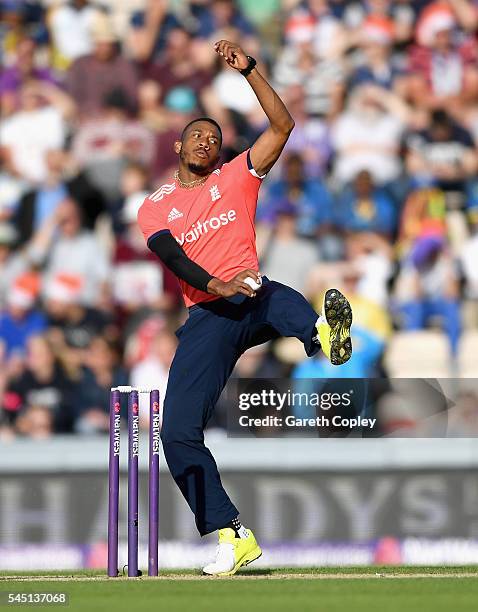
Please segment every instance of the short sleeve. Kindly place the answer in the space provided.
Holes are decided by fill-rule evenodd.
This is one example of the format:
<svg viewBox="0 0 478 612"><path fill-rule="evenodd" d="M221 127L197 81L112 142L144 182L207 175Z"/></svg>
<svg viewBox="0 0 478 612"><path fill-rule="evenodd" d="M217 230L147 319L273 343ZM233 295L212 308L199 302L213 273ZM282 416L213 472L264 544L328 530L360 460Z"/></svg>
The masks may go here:
<svg viewBox="0 0 478 612"><path fill-rule="evenodd" d="M153 238L163 233L167 233L170 231L167 226L167 220L163 208L160 204L153 202L149 197L145 199L138 212L138 223L140 228L147 243Z"/></svg>
<svg viewBox="0 0 478 612"><path fill-rule="evenodd" d="M250 158L250 149L248 149L237 156L230 162L223 165L221 172L231 172L238 176L255 185L260 185L262 180L266 175L259 176L252 165Z"/></svg>

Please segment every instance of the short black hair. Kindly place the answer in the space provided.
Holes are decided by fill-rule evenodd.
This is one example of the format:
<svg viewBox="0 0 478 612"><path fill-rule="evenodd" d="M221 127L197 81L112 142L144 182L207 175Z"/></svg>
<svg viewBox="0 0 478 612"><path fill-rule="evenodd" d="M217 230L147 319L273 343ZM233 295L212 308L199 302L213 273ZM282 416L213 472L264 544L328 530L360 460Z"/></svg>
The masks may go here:
<svg viewBox="0 0 478 612"><path fill-rule="evenodd" d="M441 109L437 109L432 112L431 117L431 127L440 127L444 126L449 127L453 124L450 116L445 110Z"/></svg>
<svg viewBox="0 0 478 612"><path fill-rule="evenodd" d="M187 131L194 123L199 122L206 122L210 123L216 127L219 132L220 138L220 142L222 145L222 131L220 126L214 119L207 117L200 117L194 119L187 124L182 131L180 140L183 142L185 135Z"/></svg>

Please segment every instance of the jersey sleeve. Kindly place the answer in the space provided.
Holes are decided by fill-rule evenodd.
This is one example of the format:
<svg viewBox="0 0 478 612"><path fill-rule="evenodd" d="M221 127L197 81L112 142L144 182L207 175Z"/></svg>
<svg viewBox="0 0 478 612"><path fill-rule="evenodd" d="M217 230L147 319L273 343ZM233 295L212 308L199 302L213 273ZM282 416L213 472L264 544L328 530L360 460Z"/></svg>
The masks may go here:
<svg viewBox="0 0 478 612"><path fill-rule="evenodd" d="M167 225L167 217L165 213L165 207L153 201L148 197L147 197L139 209L137 218L139 226L147 243L157 236L170 231Z"/></svg>
<svg viewBox="0 0 478 612"><path fill-rule="evenodd" d="M259 175L255 170L250 159L250 148L234 158L231 162L223 165L222 172L233 173L236 177L241 178L247 183L257 187L260 186L262 179L264 179L266 175Z"/></svg>

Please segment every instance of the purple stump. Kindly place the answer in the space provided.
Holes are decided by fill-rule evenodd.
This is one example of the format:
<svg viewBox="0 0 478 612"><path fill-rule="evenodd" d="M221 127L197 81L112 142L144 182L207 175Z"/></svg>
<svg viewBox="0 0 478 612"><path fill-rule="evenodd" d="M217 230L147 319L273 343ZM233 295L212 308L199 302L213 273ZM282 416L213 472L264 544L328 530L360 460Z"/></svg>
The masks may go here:
<svg viewBox="0 0 478 612"><path fill-rule="evenodd" d="M153 390L150 394L150 413L149 436L149 536L148 559L148 576L158 576L158 548L159 526L159 464L160 442L160 424L159 401L159 390Z"/></svg>
<svg viewBox="0 0 478 612"><path fill-rule="evenodd" d="M139 445L139 396L138 391L131 391L128 398L128 577L135 577L139 575L138 568L138 467Z"/></svg>
<svg viewBox="0 0 478 612"><path fill-rule="evenodd" d="M119 487L119 470L120 448L121 423L120 404L120 395L119 391L111 391L110 396L110 413L109 436L109 496L108 519L108 577L116 577L118 574L118 529Z"/></svg>

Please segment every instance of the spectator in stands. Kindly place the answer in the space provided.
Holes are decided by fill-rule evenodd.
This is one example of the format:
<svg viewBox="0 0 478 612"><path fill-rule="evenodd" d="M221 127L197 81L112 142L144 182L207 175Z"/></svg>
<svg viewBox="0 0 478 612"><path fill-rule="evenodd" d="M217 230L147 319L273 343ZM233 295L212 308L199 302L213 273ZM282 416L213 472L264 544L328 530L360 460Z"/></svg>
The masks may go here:
<svg viewBox="0 0 478 612"><path fill-rule="evenodd" d="M55 433L54 419L54 415L48 406L43 405L40 403L33 403L28 405L22 413L18 415L16 422L16 431L22 436L38 440L45 440ZM29 393L35 398L36 393Z"/></svg>
<svg viewBox="0 0 478 612"><path fill-rule="evenodd" d="M320 231L326 230L332 221L332 198L325 184L316 179L310 179L305 176L305 168L302 156L296 152L287 156L284 162L283 176L270 184L267 193L266 200L262 202L258 212L258 221L273 226L285 205L289 205L294 209L296 217L296 229L299 236L313 238L317 237Z"/></svg>
<svg viewBox="0 0 478 612"><path fill-rule="evenodd" d="M334 208L334 221L337 226L348 232L370 232L379 234L390 239L395 235L397 220L397 215L394 203L385 191L375 186L371 174L367 169L358 173L351 186L347 187L338 194L336 204Z"/></svg>
<svg viewBox="0 0 478 612"><path fill-rule="evenodd" d="M431 110L442 109L453 113L458 119L472 100L476 100L476 88L478 83L477 54L476 42L472 41L460 42L460 32L457 32L457 20L452 6L441 2L434 2L425 8L418 21L416 31L418 45L412 48L409 55L408 72L408 95L414 104ZM460 3L454 2L455 7Z"/></svg>
<svg viewBox="0 0 478 612"><path fill-rule="evenodd" d="M298 85L289 87L286 93L286 100L287 106L295 122L295 127L284 149L284 153L299 153L304 161L304 171L308 178L314 178L325 179L328 171L328 166L332 152L329 130L327 122L318 117L311 116L306 112L304 88ZM282 174L284 170L281 157L277 169ZM271 173L275 176L276 172Z"/></svg>
<svg viewBox="0 0 478 612"><path fill-rule="evenodd" d="M6 222L13 221L13 218L18 202L28 185L23 179L8 172L2 158L2 150L0 144L0 222Z"/></svg>
<svg viewBox="0 0 478 612"><path fill-rule="evenodd" d="M132 367L130 374L130 384L133 386L159 389L160 395L160 404L162 405L166 391L169 369L171 365L177 345L177 339L175 335L166 329L156 335L146 355ZM149 423L149 411L147 408L148 398L144 398L143 402L144 406L140 406L140 414L141 424L145 429Z"/></svg>
<svg viewBox="0 0 478 612"><path fill-rule="evenodd" d="M394 23L387 17L370 17L365 19L360 31L359 64L352 72L350 76L348 86L352 88L363 83L371 83L384 88L393 90L402 73L395 57L392 53L392 46L394 39Z"/></svg>
<svg viewBox="0 0 478 612"><path fill-rule="evenodd" d="M273 231L269 237L262 251L260 265L262 273L303 293L309 271L319 258L318 248L308 240L299 236L296 229L297 225L297 211L292 204L286 200L275 210L276 221Z"/></svg>
<svg viewBox="0 0 478 612"><path fill-rule="evenodd" d="M146 79L141 81L138 91L138 117L144 126L148 128L153 133L166 130L168 122L167 112L161 103L161 89L157 81Z"/></svg>
<svg viewBox="0 0 478 612"><path fill-rule="evenodd" d="M41 226L48 217L54 213L57 207L66 197L70 196L77 201L82 211L85 227L92 229L97 218L104 211L105 207L103 196L89 181L84 171L75 165L68 151L64 150L48 150L45 155L47 174L45 181L38 185L37 189L27 191L21 198L15 213L15 219L19 232L19 243L23 244L30 240L32 236Z"/></svg>
<svg viewBox="0 0 478 612"><path fill-rule="evenodd" d="M25 6L13 0L3 0L0 6L1 10L0 31L0 65L5 66L10 65L15 62L16 48L24 36Z"/></svg>
<svg viewBox="0 0 478 612"><path fill-rule="evenodd" d="M82 286L81 279L75 274L60 273L50 278L44 285L42 294L45 313L47 314L49 326L48 334L57 354L62 355L67 353L69 349L84 349L88 347L94 337L98 335L114 335L111 317L109 313L85 305L82 299ZM68 363L72 374L81 363L73 359L74 363ZM67 357L82 357L77 354Z"/></svg>
<svg viewBox="0 0 478 612"><path fill-rule="evenodd" d="M461 264L464 276L465 284L466 297L475 301L478 301L478 226L475 221L472 227L472 234L464 243L461 247L459 254Z"/></svg>
<svg viewBox="0 0 478 612"><path fill-rule="evenodd" d="M45 81L29 81L21 88L20 97L20 109L5 119L0 126L0 152L4 159L6 168L12 175L20 177L32 183L37 184L46 180L48 172L45 156L48 150L55 149L62 149L67 135L67 121L73 118L75 110L74 106L69 96L62 92L54 85Z"/></svg>
<svg viewBox="0 0 478 612"><path fill-rule="evenodd" d="M92 34L96 19L101 19L101 14L98 8L88 0L71 0L54 7L49 15L48 24L54 49L54 65L61 70L66 70L71 63L80 57L92 54L94 45Z"/></svg>
<svg viewBox="0 0 478 612"><path fill-rule="evenodd" d="M207 3L194 3L191 8L193 16L199 21L195 33L199 38L207 38L227 28L234 28L239 32L244 45L248 45L247 37L253 36L255 32L254 28L241 11L237 8L236 3L232 0L212 0Z"/></svg>
<svg viewBox="0 0 478 612"><path fill-rule="evenodd" d="M317 57L321 59L338 59L342 54L346 45L346 35L343 25L331 12L330 3L324 0L306 0L294 10L285 24L286 45L295 46L310 42Z"/></svg>
<svg viewBox="0 0 478 612"><path fill-rule="evenodd" d="M28 36L19 41L15 48L16 54L15 62L11 67L6 67L0 75L0 108L4 117L19 109L20 105L20 93L23 86L29 81L44 82L51 85L59 85L50 69L36 66L35 61L35 53L37 46L34 40Z"/></svg>
<svg viewBox="0 0 478 612"><path fill-rule="evenodd" d="M134 67L126 58L119 53L117 43L117 37L107 16L103 15L96 19L93 28L93 34L94 48L92 53L78 58L70 66L66 80L67 90L75 101L82 119L93 117L100 114L104 107L104 101L113 91L121 91L128 107L134 109L136 105L138 81Z"/></svg>
<svg viewBox="0 0 478 612"><path fill-rule="evenodd" d="M449 339L452 354L456 355L461 329L461 318L459 296L459 279L457 267L444 239L430 234L416 241L408 256L401 261L400 272L396 285L396 299L401 319L401 325L404 330L423 330L432 317L438 317L443 328Z"/></svg>
<svg viewBox="0 0 478 612"><path fill-rule="evenodd" d="M133 196L139 196L144 193L148 194L153 191L150 182L150 174L148 168L144 165L136 161L132 161L125 166L122 172L120 182L120 197L115 205L111 210L112 219L114 231L117 236L121 235L126 226L125 215L125 204L129 197L133 197L132 201L136 201Z"/></svg>
<svg viewBox="0 0 478 612"><path fill-rule="evenodd" d="M75 399L75 417L74 430L78 433L89 435L96 433L104 433L108 431L109 425L109 411L110 391L111 387L127 384L127 372L118 364L118 356L114 348L102 336L93 339L86 353L85 365Z"/></svg>
<svg viewBox="0 0 478 612"><path fill-rule="evenodd" d="M125 200L122 212L122 221L126 228L118 239L113 257L113 297L117 306L131 315L139 309L146 307L168 311L178 306L179 299L177 279L165 265L148 249L137 223L137 214L140 206L150 192L136 192L129 195Z"/></svg>
<svg viewBox="0 0 478 612"><path fill-rule="evenodd" d="M399 254L403 257L409 254L417 242L430 236L435 237L440 240L445 239L447 233L446 214L446 201L444 192L436 187L424 187L412 191L406 201L402 210L400 229L398 239Z"/></svg>
<svg viewBox="0 0 478 612"><path fill-rule="evenodd" d="M181 26L175 15L169 11L169 2L166 0L147 0L145 10L133 13L131 21L131 27L127 39L128 50L133 58L138 62L146 62L156 60L163 49L165 45L168 33L173 29Z"/></svg>
<svg viewBox="0 0 478 612"><path fill-rule="evenodd" d="M132 109L126 96L122 89L116 89L109 92L105 97L103 109L95 116L84 120L79 128L73 141L73 155L76 162L85 168L86 175L93 185L100 190L111 207L120 196L120 187L121 173L128 162L135 161L149 167L153 158L154 148L154 140L152 135L142 123L133 118Z"/></svg>
<svg viewBox="0 0 478 612"><path fill-rule="evenodd" d="M44 279L47 284L60 274L64 274L75 277L81 286L81 301L86 305L90 306L103 304L108 291L110 276L110 263L104 246L92 232L83 228L80 208L74 200L66 198L51 216L47 218L32 240L28 247L30 259L38 264L45 263Z"/></svg>
<svg viewBox="0 0 478 612"><path fill-rule="evenodd" d="M15 251L15 247L17 243L18 234L15 228L12 224L4 223L0 223L0 310L3 310L6 304L6 299L12 288L15 280L28 266L27 262L21 254Z"/></svg>
<svg viewBox="0 0 478 612"><path fill-rule="evenodd" d="M392 22L393 30L393 39L396 45L401 46L410 42L413 38L413 27L416 21L421 2L411 2L408 0L400 0L392 2L389 0L371 0L364 2L353 0L351 2L343 3L334 2L334 7L342 11L341 17L349 29L349 33L354 39L354 35L358 34L360 39L363 30L370 21L378 21L386 19Z"/></svg>
<svg viewBox="0 0 478 612"><path fill-rule="evenodd" d="M143 78L157 82L161 90L162 101L170 92L179 87L190 89L197 98L203 89L211 83L211 75L199 65L195 60L192 47L192 36L185 30L178 27L169 31L166 40L166 46L158 61L146 67L142 74Z"/></svg>
<svg viewBox="0 0 478 612"><path fill-rule="evenodd" d="M23 373L9 383L4 398L3 409L10 422L21 435L36 438L46 437L54 432L66 432L71 431L72 422L71 401L72 385L60 364L56 359L48 342L44 336L36 335L29 338L26 362L26 367Z"/></svg>
<svg viewBox="0 0 478 612"><path fill-rule="evenodd" d="M388 308L389 300L389 284L393 276L395 263L395 253L389 236L369 231L348 232L345 238L345 265L352 265L359 279L354 291L357 295L367 299L367 303L377 304L384 309Z"/></svg>
<svg viewBox="0 0 478 612"><path fill-rule="evenodd" d="M292 37L291 43L285 47L279 56L273 74L273 80L278 89L282 93L292 86L300 85L304 91L306 112L310 115L330 118L336 116L342 105L344 90L344 73L340 62L335 58L325 58L321 56L313 44L314 30L314 20L303 30L301 25L299 38Z"/></svg>
<svg viewBox="0 0 478 612"><path fill-rule="evenodd" d="M39 280L38 275L30 273L24 273L14 280L13 286L6 299L6 308L0 315L0 343L4 356L7 361L14 356L23 359L29 339L33 336L44 332L47 326L47 320L43 313L34 306L39 293Z"/></svg>
<svg viewBox="0 0 478 612"><path fill-rule="evenodd" d="M353 180L359 171L368 170L376 184L380 186L396 182L400 177L402 170L400 151L401 138L407 126L413 125L414 116L412 110L396 95L389 91L374 85L367 84L355 88L351 94L348 106L344 112L338 116L332 127L331 138L336 155L334 166L334 178L341 187Z"/></svg>
<svg viewBox="0 0 478 612"><path fill-rule="evenodd" d="M478 157L471 134L464 128L452 120L445 110L433 111L430 127L425 130L413 132L407 137L408 152L406 162L408 172L417 185L434 185L446 192L459 192L470 194L470 205L476 205L473 194L476 190L476 173L478 169Z"/></svg>
<svg viewBox="0 0 478 612"><path fill-rule="evenodd" d="M165 115L167 119L165 129L158 130L155 134L154 152L151 167L151 172L153 185L161 185L162 183L171 182L172 173L177 164L177 156L173 148L174 143L177 139L178 135L193 116L194 112L197 108L198 102L192 90L185 88L175 88L165 99L164 107Z"/></svg>

